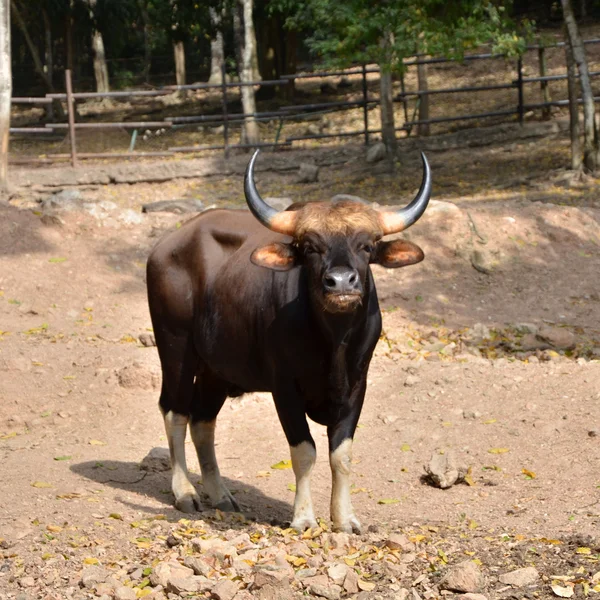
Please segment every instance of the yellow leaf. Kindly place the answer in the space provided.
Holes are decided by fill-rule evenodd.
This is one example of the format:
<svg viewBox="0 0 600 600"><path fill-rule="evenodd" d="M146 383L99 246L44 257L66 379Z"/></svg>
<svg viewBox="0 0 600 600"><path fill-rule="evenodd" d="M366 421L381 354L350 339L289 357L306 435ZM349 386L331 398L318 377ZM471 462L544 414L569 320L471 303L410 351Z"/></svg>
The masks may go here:
<svg viewBox="0 0 600 600"><path fill-rule="evenodd" d="M292 483L290 483L287 485L287 489L292 492L296 492L296 484Z"/></svg>
<svg viewBox="0 0 600 600"><path fill-rule="evenodd" d="M286 560L294 566L299 567L305 564L306 564L306 559L299 557L291 555L286 555Z"/></svg>
<svg viewBox="0 0 600 600"><path fill-rule="evenodd" d="M591 549L587 547L578 547L576 551L577 555L578 554L588 555L591 554Z"/></svg>
<svg viewBox="0 0 600 600"><path fill-rule="evenodd" d="M4 440L16 437L18 432L14 431L7 434L3 435L0 436L0 440Z"/></svg>
<svg viewBox="0 0 600 600"><path fill-rule="evenodd" d="M292 465L291 460L283 460L270 466L271 469L281 470L288 469L292 468Z"/></svg>
<svg viewBox="0 0 600 600"><path fill-rule="evenodd" d="M468 527L472 530L477 528L478 526L478 525L474 520L470 520Z"/></svg>
<svg viewBox="0 0 600 600"><path fill-rule="evenodd" d="M42 560L46 560L50 559L54 557L54 554L50 553L45 553L41 555Z"/></svg>
<svg viewBox="0 0 600 600"><path fill-rule="evenodd" d="M123 520L123 517L118 513L110 513L108 517L116 520Z"/></svg>
<svg viewBox="0 0 600 600"><path fill-rule="evenodd" d="M357 584L359 588L363 591L368 591L366 592L372 591L376 588L376 584L371 582L367 582L363 580L359 579L358 578Z"/></svg>
<svg viewBox="0 0 600 600"><path fill-rule="evenodd" d="M137 339L130 335L124 335L120 340L121 343L136 343L137 341Z"/></svg>
<svg viewBox="0 0 600 600"><path fill-rule="evenodd" d="M40 481L36 481L32 483L31 484L32 487L41 488L49 488L53 487L52 484L45 482Z"/></svg>
<svg viewBox="0 0 600 600"><path fill-rule="evenodd" d="M259 471L256 476L259 477L270 477L271 475L272 474L268 471Z"/></svg>
<svg viewBox="0 0 600 600"><path fill-rule="evenodd" d="M91 445L98 446L102 446L107 444L105 442L93 439L89 441L90 446Z"/></svg>
<svg viewBox="0 0 600 600"><path fill-rule="evenodd" d="M84 565L85 564L90 565L97 565L101 562L96 558L92 557L88 557L83 560Z"/></svg>
<svg viewBox="0 0 600 600"><path fill-rule="evenodd" d="M380 499L378 500L378 504L382 504L384 505L391 504L395 504L400 502L400 500L395 498L387 498L385 499Z"/></svg>
<svg viewBox="0 0 600 600"><path fill-rule="evenodd" d="M488 453L495 454L501 454L509 452L509 449L507 448L490 448L489 450L488 448Z"/></svg>
<svg viewBox="0 0 600 600"><path fill-rule="evenodd" d="M494 418L492 418L484 421L483 420L483 424L492 424L498 421Z"/></svg>
<svg viewBox="0 0 600 600"><path fill-rule="evenodd" d="M527 469L523 468L522 471L522 472L526 477L528 479L534 479L536 478L536 474L533 472Z"/></svg>
<svg viewBox="0 0 600 600"><path fill-rule="evenodd" d="M401 451L403 452L407 452L411 451L411 448L409 444L408 443L404 443L400 448Z"/></svg>
<svg viewBox="0 0 600 600"><path fill-rule="evenodd" d="M46 529L51 532L54 533L58 533L62 531L62 527L54 525L47 525Z"/></svg>
<svg viewBox="0 0 600 600"><path fill-rule="evenodd" d="M360 493L367 492L367 488L362 487L360 488L352 488L350 491L351 494L356 494Z"/></svg>

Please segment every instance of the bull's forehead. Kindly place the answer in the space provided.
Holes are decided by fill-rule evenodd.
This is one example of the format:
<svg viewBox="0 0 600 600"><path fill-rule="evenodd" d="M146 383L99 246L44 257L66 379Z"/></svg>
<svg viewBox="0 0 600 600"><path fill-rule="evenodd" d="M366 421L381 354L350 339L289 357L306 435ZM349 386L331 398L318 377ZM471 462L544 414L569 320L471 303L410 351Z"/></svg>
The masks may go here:
<svg viewBox="0 0 600 600"><path fill-rule="evenodd" d="M322 202L308 203L299 210L298 221L296 229L296 238L300 238L309 232L314 232L324 237L335 235L349 235L361 231L372 233L375 237L379 237L383 234L378 212L366 204L350 201L340 201L338 202Z"/></svg>

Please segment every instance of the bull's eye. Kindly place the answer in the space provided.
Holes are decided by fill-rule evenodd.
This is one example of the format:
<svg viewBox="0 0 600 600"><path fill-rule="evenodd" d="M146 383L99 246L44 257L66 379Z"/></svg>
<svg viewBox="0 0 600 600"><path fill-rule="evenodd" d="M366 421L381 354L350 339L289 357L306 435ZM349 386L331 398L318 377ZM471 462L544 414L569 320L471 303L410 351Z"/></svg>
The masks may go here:
<svg viewBox="0 0 600 600"><path fill-rule="evenodd" d="M373 246L370 244L365 244L360 247L360 250L365 252L369 254L371 254L373 250Z"/></svg>
<svg viewBox="0 0 600 600"><path fill-rule="evenodd" d="M305 255L316 254L318 251L316 247L310 244L306 244L304 248L304 251Z"/></svg>

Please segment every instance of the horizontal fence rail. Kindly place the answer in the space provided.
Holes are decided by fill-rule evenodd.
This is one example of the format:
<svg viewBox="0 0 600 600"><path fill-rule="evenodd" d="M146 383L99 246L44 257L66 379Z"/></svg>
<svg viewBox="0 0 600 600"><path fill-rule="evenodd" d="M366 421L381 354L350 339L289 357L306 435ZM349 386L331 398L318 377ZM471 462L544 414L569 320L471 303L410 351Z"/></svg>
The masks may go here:
<svg viewBox="0 0 600 600"><path fill-rule="evenodd" d="M72 92L71 71L65 70L65 92L49 93L42 97L12 97L12 103L44 107L49 111L55 102L66 105L67 122L47 123L43 126L11 127L10 133L18 136L39 135L49 140L48 134L63 135L67 129L71 152L44 153L44 158L29 160L44 162L69 159L75 167L78 159L94 159L174 156L179 153L196 153L208 151L223 150L227 156L229 150L257 147L284 148L300 141L363 136L365 144L382 132L369 126L369 112L379 104L379 99L370 97L368 87L368 75L380 73L378 67L364 65L346 70L317 71L288 74L273 80L251 81L228 81L223 66L221 83L197 83L186 85L169 85L153 90L130 90L101 93L93 92ZM550 107L568 106L568 99L551 99L548 90L548 82L565 80L568 75L546 75L544 53L546 49L564 47L563 41L547 45L539 44L527 46L526 51L537 51L539 57L540 77L524 77L522 57L509 63L516 66L517 78L505 83L484 85L474 85L416 90L405 90L403 75L400 79L402 91L394 94L394 102L404 104L405 123L395 129L411 135L414 128L419 126L503 117L515 117L522 123L526 112L541 109L547 118ZM75 109L75 102L83 100L107 98L117 99L162 97L199 90L216 91L221 97L221 112L166 117L162 120L105 122L78 120ZM230 90L246 87L283 87L293 85L296 80L325 79L332 77L353 78L360 80L361 88L358 99L288 105L273 110L259 111L252 113L230 112ZM423 119L416 118L418 105L426 97L444 94L466 94L515 89L516 95L513 107L504 109ZM222 143L173 145L162 151L136 151L135 146L140 130L144 136L178 131L182 128L203 124L222 128ZM363 127L347 131L311 133L280 136L284 123L301 121L336 112L362 108ZM77 152L76 132L84 130L132 130L129 152ZM249 119L262 122L271 121L278 123L274 141L263 141L257 144L230 143L231 126L246 123ZM507 59L504 55L492 53L477 53L457 58L417 56L404 62L405 67L485 60ZM525 88L532 84L540 84L544 102L525 103ZM410 118L407 103L410 98L417 103ZM600 39L589 39L584 44L599 44ZM593 71L589 76L598 77L600 71Z"/></svg>

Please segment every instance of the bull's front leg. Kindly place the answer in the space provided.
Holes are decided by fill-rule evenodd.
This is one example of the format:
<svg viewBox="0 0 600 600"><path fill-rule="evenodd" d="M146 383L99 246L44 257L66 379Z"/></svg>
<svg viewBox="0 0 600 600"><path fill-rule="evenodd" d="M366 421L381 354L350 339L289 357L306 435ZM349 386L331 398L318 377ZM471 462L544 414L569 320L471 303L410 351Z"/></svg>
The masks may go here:
<svg viewBox="0 0 600 600"><path fill-rule="evenodd" d="M309 428L304 409L304 402L291 385L286 382L279 385L277 391L273 395L278 415L290 447L292 465L296 480L296 490L293 515L291 527L299 531L318 526L314 513L310 485L311 474L316 461L316 447Z"/></svg>
<svg viewBox="0 0 600 600"><path fill-rule="evenodd" d="M366 386L363 382L350 394L349 398L336 408L337 414L333 424L328 427L328 432L330 465L332 473L332 490L330 511L334 531L350 533L361 533L361 525L354 512L351 500L350 483L353 438L362 408Z"/></svg>

